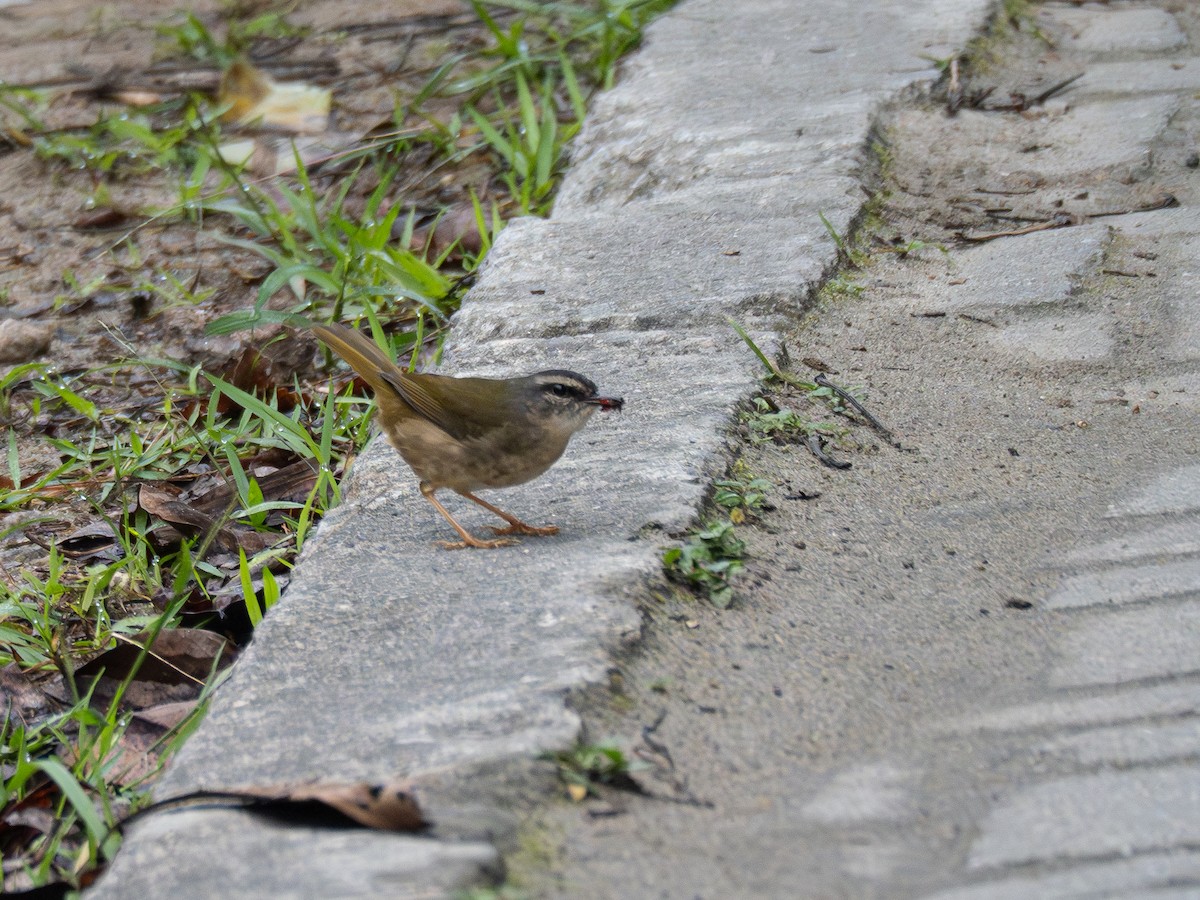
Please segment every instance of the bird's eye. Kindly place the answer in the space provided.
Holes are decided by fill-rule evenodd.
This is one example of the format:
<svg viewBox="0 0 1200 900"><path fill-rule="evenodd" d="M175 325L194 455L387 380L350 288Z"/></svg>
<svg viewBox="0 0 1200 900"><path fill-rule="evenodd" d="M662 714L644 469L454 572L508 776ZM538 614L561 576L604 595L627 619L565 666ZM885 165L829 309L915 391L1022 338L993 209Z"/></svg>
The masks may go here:
<svg viewBox="0 0 1200 900"><path fill-rule="evenodd" d="M549 386L552 393L556 396L562 397L567 396L570 392L569 388L565 385L561 383L554 383Z"/></svg>

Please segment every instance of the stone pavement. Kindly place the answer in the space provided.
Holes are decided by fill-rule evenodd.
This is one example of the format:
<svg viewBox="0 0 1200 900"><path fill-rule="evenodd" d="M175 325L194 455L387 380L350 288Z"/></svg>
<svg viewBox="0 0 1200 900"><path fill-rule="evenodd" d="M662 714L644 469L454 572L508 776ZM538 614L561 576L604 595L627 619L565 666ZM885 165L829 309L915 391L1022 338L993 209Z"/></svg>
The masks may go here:
<svg viewBox="0 0 1200 900"><path fill-rule="evenodd" d="M838 758L812 779L797 773L792 799L807 840L834 859L814 881L767 879L771 863L807 852L791 830L702 891L665 844L648 860L625 838L618 875L581 862L578 879L557 882L564 896L618 896L619 880L657 866L632 895L1040 897L1200 895L1200 606L1200 468L1195 464L1200 378L1200 314L1195 273L1200 230L1194 199L1195 96L1200 87L1198 17L1139 3L1048 8L1044 23L1089 65L1039 139L1042 156L976 135L974 115L952 126L896 108L937 79L928 59L946 58L984 28L991 5L981 0L863 0L851 16L834 0L687 0L657 24L616 89L599 99L552 220L515 222L503 234L457 322L448 357L452 371L507 372L565 365L627 399L627 413L593 424L545 479L505 496L515 511L556 521L563 533L496 553L440 553L429 546L443 529L380 441L358 460L347 504L325 520L280 605L273 610L157 794L305 781L411 780L437 828L420 838L285 826L226 809L162 813L136 828L93 896L436 897L501 875L524 821L555 789L539 751L570 746L581 724L566 695L597 681L646 634L636 603L657 570L664 535L684 530L727 460L725 430L736 407L756 390L759 366L723 322L731 314L776 350L837 256L820 216L844 234L862 213L867 140L882 116L959 131L960 163L1000 177L1015 157L1052 185L1089 171L1102 198L1178 156L1180 208L1093 219L1086 224L991 241L892 275L892 292L861 308L853 335L831 319L813 333L845 359L859 342L877 348L871 389L898 397L901 379L932 427L939 408L989 407L1017 419L1068 395L1052 432L1024 432L1062 455L1029 460L1004 518L968 500L895 512L896 535L967 532L973 517L1006 528L996 580L1036 606L1038 631L1022 638L1028 672L986 668L997 649L979 650L979 682L996 679L998 689L967 711L956 697L912 727L913 747ZM936 631L904 652L934 656ZM885 339L895 320L908 324L907 338ZM911 330L924 321L944 330L936 338ZM886 509L882 482L863 486ZM1022 512L1046 529L1022 532ZM628 819L654 823L652 808Z"/></svg>

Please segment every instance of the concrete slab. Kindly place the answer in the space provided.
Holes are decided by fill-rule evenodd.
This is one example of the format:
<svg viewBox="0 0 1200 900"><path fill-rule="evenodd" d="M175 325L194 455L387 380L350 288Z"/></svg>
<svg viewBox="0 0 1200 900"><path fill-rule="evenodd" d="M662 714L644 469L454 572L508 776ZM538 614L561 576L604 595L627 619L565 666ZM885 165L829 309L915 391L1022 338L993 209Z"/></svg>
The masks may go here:
<svg viewBox="0 0 1200 900"><path fill-rule="evenodd" d="M1048 754L1069 756L1082 765L1097 766L1102 764L1123 767L1192 759L1200 755L1200 718L1190 718L1183 721L1151 724L1141 723L1109 728L1101 728L1059 737L1042 744L1040 751Z"/></svg>
<svg viewBox="0 0 1200 900"><path fill-rule="evenodd" d="M1166 472L1145 487L1135 490L1127 498L1113 502L1109 512L1110 517L1192 512L1200 509L1200 465L1183 467Z"/></svg>
<svg viewBox="0 0 1200 900"><path fill-rule="evenodd" d="M1183 765L1156 769L1098 773L1058 779L1023 790L998 804L984 820L980 836L971 847L969 865L974 870L1074 859L1096 860L1111 856L1128 856L1138 852L1171 849L1189 850L1200 837L1200 822L1194 814L1200 799L1200 770Z"/></svg>
<svg viewBox="0 0 1200 900"><path fill-rule="evenodd" d="M1128 897L1140 896L1160 899L1175 886L1186 894L1200 888L1200 855L1194 852L1145 854L1132 858L1083 864L1058 872L1044 872L1037 875L1017 875L967 886L953 888L926 896L926 900L1027 900L1033 896L1043 900L1076 900L1083 897L1117 896Z"/></svg>
<svg viewBox="0 0 1200 900"><path fill-rule="evenodd" d="M1061 609L1094 606L1110 606L1185 596L1200 593L1200 560L1181 560L1169 562L1153 562L1138 566L1130 566L1072 576L1065 579L1057 591L1046 600L1046 608Z"/></svg>
<svg viewBox="0 0 1200 900"><path fill-rule="evenodd" d="M1121 722L1136 722L1151 717L1200 716L1200 685L1189 683L1176 683L1129 689L1119 693L1096 696L1065 696L1060 699L1015 706L957 718L947 722L944 727L947 732L962 734L978 731L1032 731L1051 728L1068 729Z"/></svg>
<svg viewBox="0 0 1200 900"><path fill-rule="evenodd" d="M1187 46L1187 38L1175 17L1165 10L1154 8L1140 8L1089 10L1051 7L1038 11L1039 20L1064 28L1070 36L1073 51L1093 55L1120 52L1164 53Z"/></svg>
<svg viewBox="0 0 1200 900"><path fill-rule="evenodd" d="M1200 672L1200 602L1187 601L1175 604L1164 604L1115 612L1090 620L1071 631L1061 642L1062 661L1053 671L1050 682L1059 687L1118 684L1147 679L1181 677ZM1135 655L1128 652L1131 645L1140 649Z"/></svg>

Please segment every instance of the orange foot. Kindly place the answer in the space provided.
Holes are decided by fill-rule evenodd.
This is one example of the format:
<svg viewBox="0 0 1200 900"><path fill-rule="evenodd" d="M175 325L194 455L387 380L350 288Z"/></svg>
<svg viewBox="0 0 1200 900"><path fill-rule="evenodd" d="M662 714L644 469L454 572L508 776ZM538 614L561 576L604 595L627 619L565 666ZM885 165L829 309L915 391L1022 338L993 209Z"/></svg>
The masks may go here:
<svg viewBox="0 0 1200 900"><path fill-rule="evenodd" d="M558 526L552 525L539 527L527 524L518 520L510 523L507 527L489 526L496 535L511 535L516 534L534 536L547 536L557 534L559 530Z"/></svg>
<svg viewBox="0 0 1200 900"><path fill-rule="evenodd" d="M519 541L510 539L486 540L471 538L469 541L465 540L456 542L439 540L435 542L441 548L447 550L470 549L492 549L519 544Z"/></svg>

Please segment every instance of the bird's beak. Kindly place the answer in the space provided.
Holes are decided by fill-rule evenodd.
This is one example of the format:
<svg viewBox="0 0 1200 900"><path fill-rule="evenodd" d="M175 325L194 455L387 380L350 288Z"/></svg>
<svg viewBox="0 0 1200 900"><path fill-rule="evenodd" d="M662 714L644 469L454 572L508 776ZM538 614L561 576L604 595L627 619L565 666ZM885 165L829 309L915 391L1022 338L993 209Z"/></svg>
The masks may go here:
<svg viewBox="0 0 1200 900"><path fill-rule="evenodd" d="M597 405L602 410L609 410L622 411L624 400L621 398L595 397L587 400L586 402Z"/></svg>

